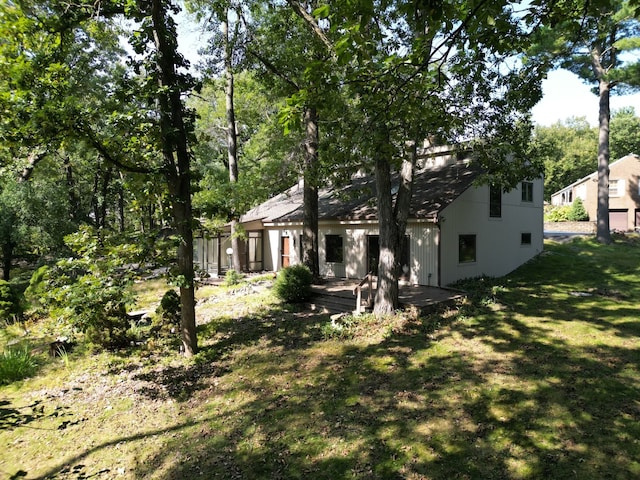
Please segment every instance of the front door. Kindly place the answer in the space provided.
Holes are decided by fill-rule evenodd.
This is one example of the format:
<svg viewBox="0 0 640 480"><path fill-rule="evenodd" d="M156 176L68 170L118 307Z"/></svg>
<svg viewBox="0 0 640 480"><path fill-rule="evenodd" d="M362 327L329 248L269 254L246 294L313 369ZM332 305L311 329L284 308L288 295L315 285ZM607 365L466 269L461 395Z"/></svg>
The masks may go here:
<svg viewBox="0 0 640 480"><path fill-rule="evenodd" d="M379 242L379 235L369 235L367 238L367 265L368 269L367 272L372 272L374 276L378 274L379 255L380 251ZM409 257L410 259L410 247L409 236L405 236L403 248L401 255L401 265L404 266L410 267ZM399 278L408 280L410 273L410 268L405 272L403 268L400 272Z"/></svg>
<svg viewBox="0 0 640 480"><path fill-rule="evenodd" d="M290 245L288 236L282 236L281 239L281 267L284 268L290 266Z"/></svg>
<svg viewBox="0 0 640 480"><path fill-rule="evenodd" d="M374 275L378 275L379 251L379 236L375 235L368 235L367 238L367 273L370 272Z"/></svg>

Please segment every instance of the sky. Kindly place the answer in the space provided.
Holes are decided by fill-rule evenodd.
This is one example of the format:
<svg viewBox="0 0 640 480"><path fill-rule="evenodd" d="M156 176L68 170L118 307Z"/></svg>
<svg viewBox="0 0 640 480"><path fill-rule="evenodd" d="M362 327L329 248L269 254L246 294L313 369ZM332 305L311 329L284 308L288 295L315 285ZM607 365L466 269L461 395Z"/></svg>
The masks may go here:
<svg viewBox="0 0 640 480"><path fill-rule="evenodd" d="M594 127L598 125L598 97L591 92L591 86L584 83L574 74L566 70L561 69L550 72L543 82L543 99L532 109L532 117L535 124L549 126L560 121L564 121L572 117L584 117ZM197 50L204 38L199 27L192 18L178 22L178 39L185 39L179 43L179 50L194 63L197 57ZM640 115L640 93L632 95L612 95L610 100L611 112L627 106L635 107L636 114ZM181 13L179 17L188 18L186 14Z"/></svg>
<svg viewBox="0 0 640 480"><path fill-rule="evenodd" d="M554 70L549 73L547 79L543 81L543 99L532 109L532 117L534 122L539 125L548 126L571 117L585 117L592 126L598 126L598 97L591 92L591 86L584 83L574 74L566 70ZM621 108L630 106L635 108L636 114L640 114L640 93L630 95L611 95L610 100L611 112Z"/></svg>

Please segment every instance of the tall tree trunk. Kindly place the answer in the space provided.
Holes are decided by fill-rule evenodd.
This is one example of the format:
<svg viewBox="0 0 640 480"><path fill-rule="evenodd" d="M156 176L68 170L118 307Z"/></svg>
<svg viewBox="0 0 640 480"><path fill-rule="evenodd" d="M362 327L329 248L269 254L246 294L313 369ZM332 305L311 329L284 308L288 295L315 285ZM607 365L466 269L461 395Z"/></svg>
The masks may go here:
<svg viewBox="0 0 640 480"><path fill-rule="evenodd" d="M117 190L118 202L118 218L119 232L124 233L126 225L125 222L125 209L124 186L124 175L120 171L120 178L118 184Z"/></svg>
<svg viewBox="0 0 640 480"><path fill-rule="evenodd" d="M224 53L226 85L225 91L226 103L227 138L229 178L231 184L235 184L238 180L237 136L234 102L234 78L232 60L232 46L229 34L229 14L228 9L225 12L226 19L222 24L222 28L225 45ZM237 212L233 212L231 223L232 268L238 272L242 271L240 252L240 241L237 230L238 226L237 219Z"/></svg>
<svg viewBox="0 0 640 480"><path fill-rule="evenodd" d="M318 149L319 137L317 111L314 107L308 107L305 111L304 117L305 131L305 143L304 162L303 219L302 258L304 264L310 269L314 279L318 279L320 275L319 270L318 243L318 187L319 165Z"/></svg>
<svg viewBox="0 0 640 480"><path fill-rule="evenodd" d="M184 108L181 97L180 84L176 74L177 45L174 31L170 31L167 25L169 19L162 0L151 0L151 13L154 39L158 57L158 80L159 92L158 97L164 166L164 172L172 202L174 226L180 240L177 253L178 273L180 277L181 321L181 335L185 356L191 356L197 353L193 251L190 160L186 127L184 121Z"/></svg>
<svg viewBox="0 0 640 480"><path fill-rule="evenodd" d="M15 246L13 242L9 240L9 241L2 245L2 271L4 280L9 281L10 279L10 273L12 268L13 256L14 248Z"/></svg>
<svg viewBox="0 0 640 480"><path fill-rule="evenodd" d="M412 196L414 171L417 154L417 142L413 142L408 159L403 160L396 199L394 206L391 179L391 170L389 162L385 157L382 148L376 160L375 168L378 209L379 235L379 247L378 282L374 306L374 314L378 316L391 314L399 308L399 286L398 281L401 269L402 252Z"/></svg>
<svg viewBox="0 0 640 480"><path fill-rule="evenodd" d="M596 237L599 243L608 244L612 241L610 232L609 213L609 159L610 155L609 146L610 100L610 93L611 83L600 78L599 83L599 127L598 150L598 192L597 215L597 233Z"/></svg>
<svg viewBox="0 0 640 480"><path fill-rule="evenodd" d="M386 157L379 156L375 161L375 171L377 195L377 204L379 228L379 255L377 288L373 312L378 316L391 314L397 310L399 306L398 268L399 258L399 249L397 227L393 214L391 176L390 164Z"/></svg>
<svg viewBox="0 0 640 480"><path fill-rule="evenodd" d="M107 226L108 203L109 193L109 187L111 183L113 167L109 165L106 170L102 179L101 192L99 201L100 209L100 215L101 219L100 228L106 228Z"/></svg>
<svg viewBox="0 0 640 480"><path fill-rule="evenodd" d="M80 213L79 202L78 197L76 193L76 185L73 173L73 169L68 156L66 154L63 160L63 164L65 173L69 204L70 212L70 218L75 221L81 220L79 217Z"/></svg>

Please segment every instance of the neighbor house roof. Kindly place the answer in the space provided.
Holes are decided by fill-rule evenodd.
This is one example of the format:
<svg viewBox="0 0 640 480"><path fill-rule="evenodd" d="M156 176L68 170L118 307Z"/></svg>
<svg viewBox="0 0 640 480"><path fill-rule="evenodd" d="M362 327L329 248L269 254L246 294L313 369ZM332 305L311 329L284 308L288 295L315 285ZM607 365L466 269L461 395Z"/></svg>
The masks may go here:
<svg viewBox="0 0 640 480"><path fill-rule="evenodd" d="M590 179L597 179L598 175L598 171L596 170L588 175L570 184L551 194L552 197L568 190ZM633 158L636 162L640 158L638 155L631 153L609 164L610 169L614 166L618 164L626 161Z"/></svg>
<svg viewBox="0 0 640 480"><path fill-rule="evenodd" d="M438 213L465 191L480 174L480 170L476 165L461 162L448 165L438 169L426 169L416 173L414 181L410 213L410 218L434 219ZM347 186L323 188L319 192L319 202L318 211L320 220L377 220L377 210L375 178L371 176L354 177ZM299 183L288 190L270 199L249 211L239 219L243 223L260 220L264 223L291 222L301 222L303 218L303 184ZM398 185L399 177L395 174L392 178L392 186Z"/></svg>

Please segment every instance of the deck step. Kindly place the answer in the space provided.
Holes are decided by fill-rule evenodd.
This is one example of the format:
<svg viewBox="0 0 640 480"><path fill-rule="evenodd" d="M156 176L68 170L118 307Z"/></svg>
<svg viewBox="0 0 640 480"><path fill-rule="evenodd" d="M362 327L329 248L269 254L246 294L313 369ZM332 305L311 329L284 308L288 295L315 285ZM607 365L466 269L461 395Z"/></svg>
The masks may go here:
<svg viewBox="0 0 640 480"><path fill-rule="evenodd" d="M336 314L337 313L350 313L354 311L356 307L356 300L355 296L352 298L346 298L341 296L326 294L320 294L315 292L308 303L309 309L322 313ZM363 310L366 308L363 304Z"/></svg>

